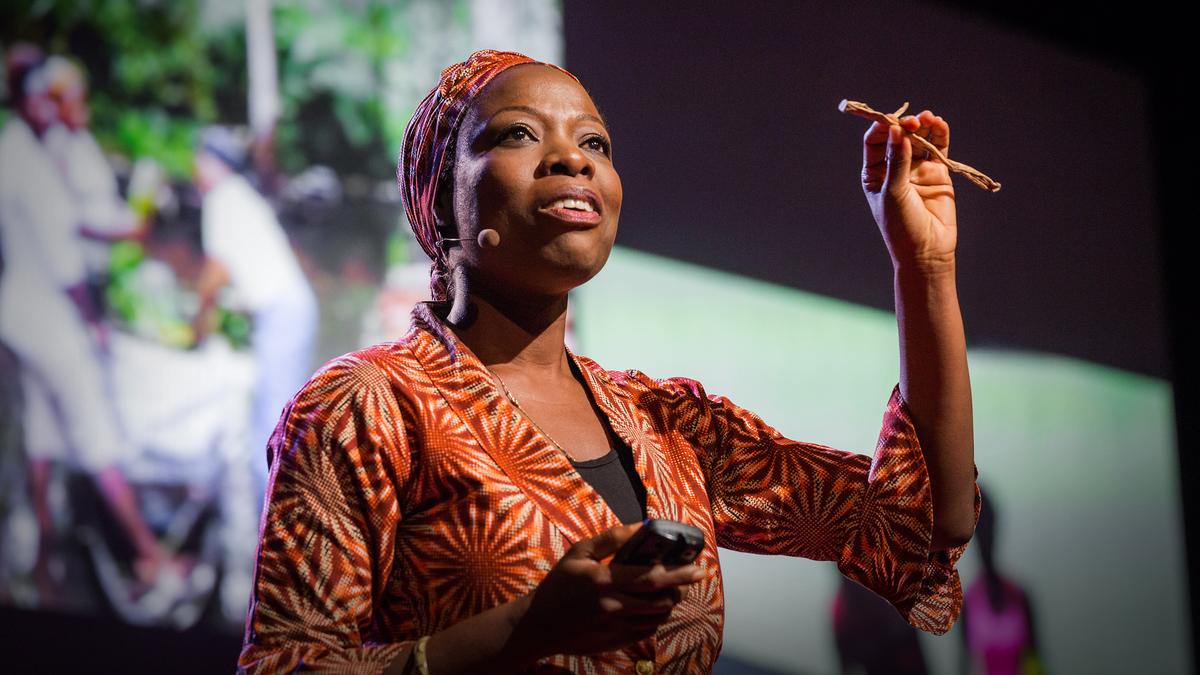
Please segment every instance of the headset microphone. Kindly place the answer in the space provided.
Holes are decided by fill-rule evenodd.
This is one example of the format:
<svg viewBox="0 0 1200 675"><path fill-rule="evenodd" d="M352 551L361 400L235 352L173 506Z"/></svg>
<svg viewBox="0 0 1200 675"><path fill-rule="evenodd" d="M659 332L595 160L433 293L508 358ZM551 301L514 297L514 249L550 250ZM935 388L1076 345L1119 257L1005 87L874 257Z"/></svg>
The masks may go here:
<svg viewBox="0 0 1200 675"><path fill-rule="evenodd" d="M481 249L488 248L495 248L499 246L500 242L500 236L497 230L489 228L485 228L480 231L477 238L478 245Z"/></svg>
<svg viewBox="0 0 1200 675"><path fill-rule="evenodd" d="M485 228L480 231L476 239L477 245L482 249L498 247L500 242L500 236L497 230L489 228ZM440 246L451 242L461 242L467 240L464 238L442 238L437 241Z"/></svg>

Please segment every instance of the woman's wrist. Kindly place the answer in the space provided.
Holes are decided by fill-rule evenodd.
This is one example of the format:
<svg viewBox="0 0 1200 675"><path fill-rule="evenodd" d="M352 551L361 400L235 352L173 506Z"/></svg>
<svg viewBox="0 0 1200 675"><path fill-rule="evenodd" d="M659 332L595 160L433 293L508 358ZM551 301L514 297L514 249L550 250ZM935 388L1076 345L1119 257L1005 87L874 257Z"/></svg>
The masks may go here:
<svg viewBox="0 0 1200 675"><path fill-rule="evenodd" d="M532 597L531 593L480 613L429 636L425 651L430 675L482 672L513 673L526 669L540 658L548 654L537 638L538 631L525 619ZM416 654L409 648L407 658L399 656L390 673L416 672Z"/></svg>
<svg viewBox="0 0 1200 675"><path fill-rule="evenodd" d="M545 644L539 640L540 631L526 618L534 594L530 592L506 604L507 614L511 629L508 640L505 644L505 658L501 661L512 665L512 671L524 668L550 653L545 651Z"/></svg>
<svg viewBox="0 0 1200 675"><path fill-rule="evenodd" d="M937 258L920 259L914 258L900 258L892 257L893 270L896 275L908 279L924 278L934 280L948 277L953 278L956 272L956 258L953 253L949 255Z"/></svg>

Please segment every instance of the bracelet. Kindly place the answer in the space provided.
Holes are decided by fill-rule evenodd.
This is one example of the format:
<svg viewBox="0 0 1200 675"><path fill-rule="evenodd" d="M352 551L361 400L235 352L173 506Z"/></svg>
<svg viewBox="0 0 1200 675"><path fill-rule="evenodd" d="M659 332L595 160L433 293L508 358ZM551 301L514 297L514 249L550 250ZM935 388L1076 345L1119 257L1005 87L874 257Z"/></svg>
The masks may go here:
<svg viewBox="0 0 1200 675"><path fill-rule="evenodd" d="M429 670L426 653L426 645L431 636L426 635L422 637L417 641L413 651L414 659L419 675L429 675Z"/></svg>

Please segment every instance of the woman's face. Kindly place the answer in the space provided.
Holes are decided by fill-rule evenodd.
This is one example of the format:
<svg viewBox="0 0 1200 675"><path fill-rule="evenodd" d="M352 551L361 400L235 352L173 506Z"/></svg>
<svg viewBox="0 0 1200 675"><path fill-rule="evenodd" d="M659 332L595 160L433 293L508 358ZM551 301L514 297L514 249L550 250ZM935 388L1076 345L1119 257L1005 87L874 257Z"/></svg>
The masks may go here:
<svg viewBox="0 0 1200 675"><path fill-rule="evenodd" d="M495 77L472 103L460 125L453 175L453 199L449 214L441 203L439 211L458 227L459 236L467 239L461 252L470 270L474 292L512 295L560 295L596 276L607 260L616 235L623 189L613 164L608 133L588 93L572 78L540 63L512 67ZM495 229L501 237L498 247L480 250L474 240L482 228Z"/></svg>

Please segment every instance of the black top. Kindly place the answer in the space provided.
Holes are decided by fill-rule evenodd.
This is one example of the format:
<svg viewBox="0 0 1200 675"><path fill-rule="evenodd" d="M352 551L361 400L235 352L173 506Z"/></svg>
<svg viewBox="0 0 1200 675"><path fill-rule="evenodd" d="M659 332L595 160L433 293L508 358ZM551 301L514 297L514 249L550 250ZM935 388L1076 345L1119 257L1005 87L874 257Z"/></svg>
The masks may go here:
<svg viewBox="0 0 1200 675"><path fill-rule="evenodd" d="M571 463L585 480L590 483L605 500L624 525L641 522L645 517L646 494L644 486L635 469L631 452L625 444L617 441L606 455L592 460L579 461L571 460Z"/></svg>
<svg viewBox="0 0 1200 675"><path fill-rule="evenodd" d="M610 452L596 459L581 461L570 460L572 465L580 474L604 499L623 524L639 523L646 518L646 492L642 481L635 468L631 449L605 424L610 441ZM583 387L599 418L605 420L605 415L596 404L582 373L577 369L573 359L568 359L572 373Z"/></svg>

